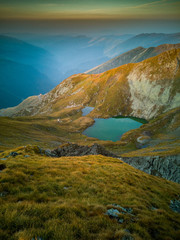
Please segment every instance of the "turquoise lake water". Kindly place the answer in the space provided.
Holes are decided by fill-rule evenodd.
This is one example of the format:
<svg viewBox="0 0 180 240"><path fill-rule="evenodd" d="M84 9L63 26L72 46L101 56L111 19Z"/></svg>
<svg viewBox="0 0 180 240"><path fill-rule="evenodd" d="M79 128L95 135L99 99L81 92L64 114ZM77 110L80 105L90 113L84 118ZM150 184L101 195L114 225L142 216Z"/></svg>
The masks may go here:
<svg viewBox="0 0 180 240"><path fill-rule="evenodd" d="M121 117L120 118L116 118L100 119L94 119L95 121L95 123L90 127L86 129L83 133L85 135L91 137L97 138L101 140L110 140L115 142L116 141L120 140L121 136L126 132L133 129L139 128L142 124L146 122L145 120L139 119L135 119L124 117L126 118Z"/></svg>

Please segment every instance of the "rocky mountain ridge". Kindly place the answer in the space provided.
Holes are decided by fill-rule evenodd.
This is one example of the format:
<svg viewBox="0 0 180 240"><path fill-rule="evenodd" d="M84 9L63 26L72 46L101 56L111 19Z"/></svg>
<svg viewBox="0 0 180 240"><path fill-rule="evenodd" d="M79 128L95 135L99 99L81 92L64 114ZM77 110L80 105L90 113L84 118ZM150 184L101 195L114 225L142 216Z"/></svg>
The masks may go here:
<svg viewBox="0 0 180 240"><path fill-rule="evenodd" d="M165 44L155 47L143 48L145 47L138 47L122 54L90 70L85 72L85 73L90 74L96 74L101 73L120 66L126 64L131 63L135 63L140 62L148 58L156 56L161 53L172 49L180 48L180 44Z"/></svg>

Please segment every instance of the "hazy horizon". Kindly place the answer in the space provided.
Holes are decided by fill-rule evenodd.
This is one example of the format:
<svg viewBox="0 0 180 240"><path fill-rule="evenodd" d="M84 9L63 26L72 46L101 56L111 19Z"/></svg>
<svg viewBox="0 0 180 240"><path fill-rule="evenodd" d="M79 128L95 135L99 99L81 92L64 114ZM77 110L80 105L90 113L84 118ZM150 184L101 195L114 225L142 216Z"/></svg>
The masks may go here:
<svg viewBox="0 0 180 240"><path fill-rule="evenodd" d="M126 0L128 1L120 0L90 0L31 0L30 2L26 0L0 0L0 33L16 33L49 34L87 34L91 35L118 34L130 34L149 33L153 32L160 33L172 33L179 32L180 20L180 16L179 12L180 6L180 1L174 0Z"/></svg>
<svg viewBox="0 0 180 240"><path fill-rule="evenodd" d="M27 34L56 35L92 35L90 36L96 35L100 36L101 35L116 35L129 34L152 33L173 33L180 32L179 28L180 24L180 20L146 20L142 21L141 19L129 20L84 20L39 20L28 20L24 21L20 20L4 20L0 19L0 33L3 34L15 34L13 33L20 34Z"/></svg>

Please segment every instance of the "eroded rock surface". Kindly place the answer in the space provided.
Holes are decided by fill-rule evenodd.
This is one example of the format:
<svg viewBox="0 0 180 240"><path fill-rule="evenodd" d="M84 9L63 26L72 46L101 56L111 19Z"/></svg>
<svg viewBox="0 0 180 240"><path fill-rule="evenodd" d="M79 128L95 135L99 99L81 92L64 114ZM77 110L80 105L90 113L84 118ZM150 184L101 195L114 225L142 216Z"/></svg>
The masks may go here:
<svg viewBox="0 0 180 240"><path fill-rule="evenodd" d="M168 180L174 181L175 182L180 183L180 155L176 155L172 156L152 156L132 157L124 157L120 159L138 169L143 171L149 174L162 177Z"/></svg>
<svg viewBox="0 0 180 240"><path fill-rule="evenodd" d="M45 153L46 155L54 157L71 156L76 156L93 155L102 155L110 157L117 157L116 155L108 151L102 146L98 144L94 144L91 146L83 146L81 145L68 143L68 144L61 145L61 146L56 149L52 151L48 150L48 153L46 150Z"/></svg>

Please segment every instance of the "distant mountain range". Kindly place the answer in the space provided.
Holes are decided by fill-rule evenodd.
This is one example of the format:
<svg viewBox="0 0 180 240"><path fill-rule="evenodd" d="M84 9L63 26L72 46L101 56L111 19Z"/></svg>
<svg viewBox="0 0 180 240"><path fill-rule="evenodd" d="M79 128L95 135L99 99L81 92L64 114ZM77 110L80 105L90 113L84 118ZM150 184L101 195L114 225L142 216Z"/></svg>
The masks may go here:
<svg viewBox="0 0 180 240"><path fill-rule="evenodd" d="M180 43L180 33L169 34L159 33L144 33L132 37L115 46L108 52L108 56L111 57L111 58L135 48L140 47L140 46L145 48L154 47L164 44L173 44Z"/></svg>
<svg viewBox="0 0 180 240"><path fill-rule="evenodd" d="M155 117L162 113L179 106L180 99L180 87L179 83L180 75L180 67L179 63L180 59L180 49L173 49L138 63L130 63L97 75L81 74L74 75L68 78L47 94L40 96L33 96L28 98L16 107L0 110L0 116L31 116L40 114L60 117L64 115L65 112L75 112L80 110L86 106L91 106L95 108L91 113L91 117L109 117L118 115L139 117L141 118L150 119Z"/></svg>
<svg viewBox="0 0 180 240"><path fill-rule="evenodd" d="M69 77L70 75L86 71L91 68L96 66L110 59L110 56L108 56L108 52L113 48L119 44L133 36L132 34L127 34L123 35L110 35L99 37L89 37L84 35L76 36L64 36L64 35L35 37L30 40L31 43L47 50L53 54L59 62L64 78Z"/></svg>
<svg viewBox="0 0 180 240"><path fill-rule="evenodd" d="M67 77L78 73L87 71L109 60L109 62L105 63L100 71L106 71L110 64L110 69L125 63L133 62L133 57L135 57L134 62L137 62L149 57L156 55L163 51L170 49L170 46L158 49L151 48L146 50L144 47L155 46L161 43L175 43L180 42L180 33L175 34L141 34L136 36L130 35L124 35L114 36L114 35L98 37L76 36L54 36L26 37L22 40L16 38L0 35L0 65L1 83L0 108L10 107L20 103L20 101L28 96L48 92ZM130 52L126 53L122 56L120 56L115 59L110 60L111 57L123 53L127 50L133 49L135 47L140 47ZM28 43L28 38L30 43Z"/></svg>
<svg viewBox="0 0 180 240"><path fill-rule="evenodd" d="M101 73L106 71L120 66L129 63L136 63L144 60L148 58L156 56L161 53L169 50L174 49L180 48L180 43L178 44L164 44L157 47L153 47L147 48L139 47L122 54L100 65L86 72L88 74L96 74Z"/></svg>

